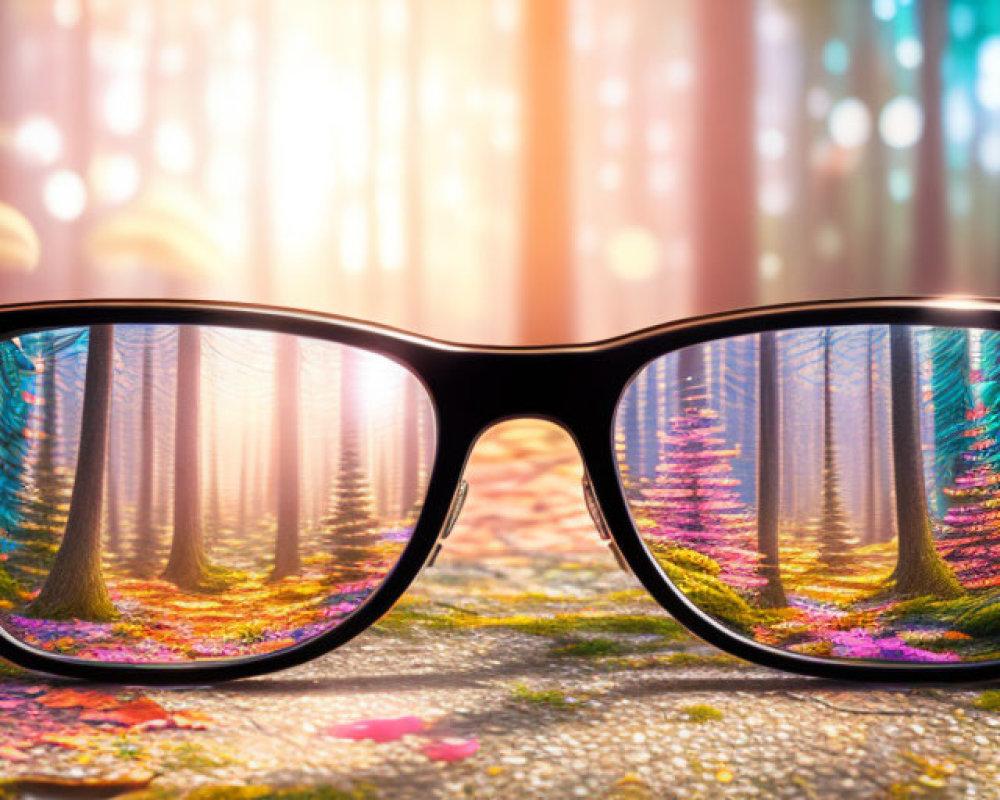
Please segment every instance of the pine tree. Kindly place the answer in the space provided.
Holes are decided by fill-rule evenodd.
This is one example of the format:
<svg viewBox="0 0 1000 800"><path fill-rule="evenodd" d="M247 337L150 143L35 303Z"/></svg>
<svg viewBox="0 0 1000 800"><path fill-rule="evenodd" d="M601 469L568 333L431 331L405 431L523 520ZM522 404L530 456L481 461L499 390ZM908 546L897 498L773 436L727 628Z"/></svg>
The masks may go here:
<svg viewBox="0 0 1000 800"><path fill-rule="evenodd" d="M336 579L342 581L361 580L365 575L364 565L377 557L376 553L378 521L374 514L372 490L362 462L361 445L361 430L364 420L357 396L358 379L363 366L357 363L359 355L346 346L342 351L340 458L333 495L331 499L332 511L323 521L328 532L337 572Z"/></svg>
<svg viewBox="0 0 1000 800"><path fill-rule="evenodd" d="M831 379L831 329L826 329L824 337L823 418L824 430L822 484L822 510L819 529L820 561L823 567L842 566L850 561L852 548L857 541L850 533L841 493L838 454L834 433L833 390Z"/></svg>
<svg viewBox="0 0 1000 800"><path fill-rule="evenodd" d="M65 528L72 489L72 473L59 464L60 414L56 378L58 349L54 334L44 334L40 339L40 352L37 357L38 368L41 372L41 401L39 409L41 420L37 449L29 483L24 492L24 510L16 530L16 538L26 542L56 547L60 535Z"/></svg>
<svg viewBox="0 0 1000 800"><path fill-rule="evenodd" d="M680 415L671 418L667 431L660 435L665 452L660 460L653 486L642 492L649 503L649 515L656 525L649 534L676 547L693 550L714 560L720 567L719 579L734 588L749 589L767 582L758 573L757 533L754 517L738 497L739 480L732 475L732 461L740 456L739 446L727 446L717 412L701 404L688 405Z"/></svg>
<svg viewBox="0 0 1000 800"><path fill-rule="evenodd" d="M984 405L978 404L967 413L968 425L963 433L964 448L960 454L957 468L951 484L942 490L949 504L942 521L938 545L959 581L967 588L973 589L1000 586L1000 574L996 569L995 553L1000 545L1000 473L997 469L997 462L1000 457L1000 445L987 422L989 414Z"/></svg>

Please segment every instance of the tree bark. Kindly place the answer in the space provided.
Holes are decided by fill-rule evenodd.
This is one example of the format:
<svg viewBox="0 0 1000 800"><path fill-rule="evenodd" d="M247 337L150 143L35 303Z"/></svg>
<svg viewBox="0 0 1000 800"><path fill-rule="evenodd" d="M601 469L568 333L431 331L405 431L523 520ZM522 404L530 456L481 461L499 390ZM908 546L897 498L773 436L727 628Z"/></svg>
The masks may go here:
<svg viewBox="0 0 1000 800"><path fill-rule="evenodd" d="M754 3L728 0L699 0L694 4L697 62L700 78L695 103L695 142L693 170L694 229L696 264L693 305L696 314L752 305L757 295L756 194L754 135L755 62Z"/></svg>
<svg viewBox="0 0 1000 800"><path fill-rule="evenodd" d="M301 569L299 550L299 523L300 495L299 478L300 442L299 403L300 385L298 340L294 336L279 335L276 354L276 406L278 437L277 470L277 526L274 567L269 579L276 580L299 573Z"/></svg>
<svg viewBox="0 0 1000 800"><path fill-rule="evenodd" d="M153 503L155 448L155 423L153 399L153 351L152 328L148 326L144 331L144 339L142 347L142 365L139 437L139 475L134 562L137 573L142 574L147 573L152 562L155 558L156 545L153 516Z"/></svg>
<svg viewBox="0 0 1000 800"><path fill-rule="evenodd" d="M890 335L892 439L898 537L897 565L891 578L896 594L903 596L929 595L940 598L951 598L963 594L962 588L934 546L923 478L922 453L911 336L909 327L893 325Z"/></svg>
<svg viewBox="0 0 1000 800"><path fill-rule="evenodd" d="M79 448L69 514L64 535L51 570L39 594L26 611L29 616L51 619L109 620L116 616L101 572L101 527L106 454L108 439L114 345L114 330L112 326L96 326L90 328Z"/></svg>
<svg viewBox="0 0 1000 800"><path fill-rule="evenodd" d="M170 556L162 577L185 590L195 590L203 585L206 574L202 535L199 444L201 333L197 326L181 325L178 329L178 336L174 474L174 527Z"/></svg>
<svg viewBox="0 0 1000 800"><path fill-rule="evenodd" d="M759 387L758 497L757 523L758 527L758 548L761 558L759 569L761 576L768 582L760 589L760 605L766 608L778 608L788 606L781 578L779 539L780 486L781 475L780 442L780 427L781 413L777 338L774 331L760 334Z"/></svg>

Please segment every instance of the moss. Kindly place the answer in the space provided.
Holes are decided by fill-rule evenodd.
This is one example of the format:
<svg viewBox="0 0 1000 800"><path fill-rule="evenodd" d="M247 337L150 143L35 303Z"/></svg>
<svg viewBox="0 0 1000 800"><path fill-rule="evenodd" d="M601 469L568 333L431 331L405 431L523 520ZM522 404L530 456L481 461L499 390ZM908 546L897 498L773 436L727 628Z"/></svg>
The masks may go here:
<svg viewBox="0 0 1000 800"><path fill-rule="evenodd" d="M0 679L20 679L29 675L28 671L18 666L6 661L0 659Z"/></svg>
<svg viewBox="0 0 1000 800"><path fill-rule="evenodd" d="M661 566L669 579L687 598L703 612L723 621L740 630L749 631L760 619L760 615L752 609L742 597L714 576L704 572L687 570L671 562L662 562Z"/></svg>
<svg viewBox="0 0 1000 800"><path fill-rule="evenodd" d="M1000 600L994 598L989 602L979 603L958 616L955 620L956 627L963 632L973 636L993 636L1000 635Z"/></svg>
<svg viewBox="0 0 1000 800"><path fill-rule="evenodd" d="M685 652L671 653L666 660L671 666L742 666L747 664L736 657L723 653L716 653L706 654Z"/></svg>
<svg viewBox="0 0 1000 800"><path fill-rule="evenodd" d="M981 693L972 703L976 708L988 711L1000 711L1000 690L988 690Z"/></svg>
<svg viewBox="0 0 1000 800"><path fill-rule="evenodd" d="M569 643L555 647L550 651L554 656L588 658L599 658L620 655L627 650L621 643L614 640L601 638L594 638Z"/></svg>
<svg viewBox="0 0 1000 800"><path fill-rule="evenodd" d="M706 704L691 704L680 707L680 711L692 722L701 723L720 720L723 718L723 712L713 706Z"/></svg>
<svg viewBox="0 0 1000 800"><path fill-rule="evenodd" d="M527 634L569 639L581 633L637 635L654 635L669 639L678 639L686 636L684 629L673 619L661 615L625 614L594 614L563 613L551 615L535 615L487 616L459 610L448 613L435 613L429 609L397 608L377 625L384 632L403 632L415 625L432 629L469 630L481 628L501 628Z"/></svg>
<svg viewBox="0 0 1000 800"><path fill-rule="evenodd" d="M720 565L710 557L693 550L674 547L662 547L657 549L657 556L662 560L688 572L699 573L710 576L717 576L721 571Z"/></svg>
<svg viewBox="0 0 1000 800"><path fill-rule="evenodd" d="M534 690L523 684L514 684L511 689L511 698L519 702L534 705L539 705L557 708L568 708L571 704L570 700L565 693L558 689L542 690Z"/></svg>

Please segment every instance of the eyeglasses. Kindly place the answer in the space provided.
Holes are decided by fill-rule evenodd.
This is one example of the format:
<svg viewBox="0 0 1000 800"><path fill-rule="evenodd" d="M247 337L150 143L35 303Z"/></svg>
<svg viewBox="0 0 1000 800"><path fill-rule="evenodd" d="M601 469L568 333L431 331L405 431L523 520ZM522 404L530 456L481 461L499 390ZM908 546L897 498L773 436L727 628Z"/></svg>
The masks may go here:
<svg viewBox="0 0 1000 800"><path fill-rule="evenodd" d="M203 682L265 673L307 661L346 643L385 614L437 552L462 508L464 464L479 433L499 420L523 416L550 419L571 433L585 462L584 496L602 538L659 603L697 636L745 660L821 677L889 681L977 680L1000 677L1000 302L903 299L846 301L757 309L678 322L594 344L521 348L460 346L344 319L262 307L183 302L100 301L9 307L0 311L0 654L23 667L73 677L140 684Z"/></svg>

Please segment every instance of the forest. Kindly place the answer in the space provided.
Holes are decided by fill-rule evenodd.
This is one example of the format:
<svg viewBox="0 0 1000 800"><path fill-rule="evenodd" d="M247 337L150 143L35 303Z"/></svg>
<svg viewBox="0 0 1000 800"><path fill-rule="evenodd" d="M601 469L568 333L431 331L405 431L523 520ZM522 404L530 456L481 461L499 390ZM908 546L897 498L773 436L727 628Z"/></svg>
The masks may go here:
<svg viewBox="0 0 1000 800"><path fill-rule="evenodd" d="M789 330L736 337L687 348L649 363L628 388L616 420L616 453L628 503L643 540L673 584L702 610L750 639L788 651L827 658L915 662L983 661L1000 657L1000 332L970 329L857 325Z"/></svg>
<svg viewBox="0 0 1000 800"><path fill-rule="evenodd" d="M266 332L192 326L108 325L47 330L0 342L0 622L8 633L34 648L82 659L146 663L235 658L282 649L331 629L363 603L397 560L413 530L433 454L434 426L428 398L413 375L389 359L334 343Z"/></svg>

